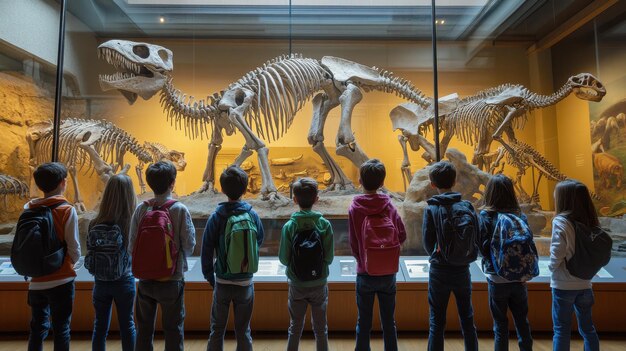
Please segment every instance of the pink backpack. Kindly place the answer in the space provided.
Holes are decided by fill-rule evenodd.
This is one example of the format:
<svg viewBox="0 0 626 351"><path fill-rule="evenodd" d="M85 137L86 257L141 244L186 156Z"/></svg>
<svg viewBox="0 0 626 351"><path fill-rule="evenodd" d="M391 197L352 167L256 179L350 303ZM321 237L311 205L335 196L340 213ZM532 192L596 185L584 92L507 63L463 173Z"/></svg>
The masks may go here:
<svg viewBox="0 0 626 351"><path fill-rule="evenodd" d="M369 275L376 276L395 274L398 270L400 253L399 233L393 222L388 214L388 210L383 213L368 215L364 218L362 226L362 233L364 234L365 252L365 270Z"/></svg>
<svg viewBox="0 0 626 351"><path fill-rule="evenodd" d="M143 202L148 207L146 212L139 224L137 236L132 253L132 271L134 276L143 280L151 280L166 279L172 276L176 269L179 251L174 239L174 233L171 219L169 213L169 209L177 200L169 200L160 206L155 206L154 200Z"/></svg>

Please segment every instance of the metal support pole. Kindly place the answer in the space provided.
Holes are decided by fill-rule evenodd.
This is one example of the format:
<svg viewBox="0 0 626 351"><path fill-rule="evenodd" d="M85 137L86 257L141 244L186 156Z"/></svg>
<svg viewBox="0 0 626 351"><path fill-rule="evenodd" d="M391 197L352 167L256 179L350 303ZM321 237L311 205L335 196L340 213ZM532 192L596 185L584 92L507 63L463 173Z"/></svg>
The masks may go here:
<svg viewBox="0 0 626 351"><path fill-rule="evenodd" d="M65 30L66 4L66 0L60 0L60 18L57 63L56 80L55 103L53 126L52 152L51 159L53 163L58 161L59 134L60 132L61 114L61 110L63 79L63 64L64 52Z"/></svg>
<svg viewBox="0 0 626 351"><path fill-rule="evenodd" d="M289 37L289 55L291 58L292 50L292 0L289 0L289 26L288 31L289 31L288 35Z"/></svg>
<svg viewBox="0 0 626 351"><path fill-rule="evenodd" d="M434 136L436 159L437 162L441 160L440 150L439 131L439 122L438 99L438 78L437 55L437 42L436 19L436 0L432 0L431 11L432 38L433 66L433 84L434 122Z"/></svg>

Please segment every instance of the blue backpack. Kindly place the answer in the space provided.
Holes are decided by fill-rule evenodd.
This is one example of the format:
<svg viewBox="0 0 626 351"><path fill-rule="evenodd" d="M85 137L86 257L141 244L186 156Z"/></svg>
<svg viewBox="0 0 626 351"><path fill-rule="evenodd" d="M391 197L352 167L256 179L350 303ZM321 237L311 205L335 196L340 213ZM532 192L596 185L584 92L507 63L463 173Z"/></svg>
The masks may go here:
<svg viewBox="0 0 626 351"><path fill-rule="evenodd" d="M87 253L84 264L87 269L97 280L108 281L114 281L119 279L125 274L130 273L130 260L128 252L124 242L122 232L119 226L104 223L100 223L90 228L87 238Z"/></svg>
<svg viewBox="0 0 626 351"><path fill-rule="evenodd" d="M510 281L520 281L525 282L539 275L538 254L533 238L533 234L525 221L515 215L507 213L498 213L494 231L491 242L490 249L491 261L497 275Z"/></svg>

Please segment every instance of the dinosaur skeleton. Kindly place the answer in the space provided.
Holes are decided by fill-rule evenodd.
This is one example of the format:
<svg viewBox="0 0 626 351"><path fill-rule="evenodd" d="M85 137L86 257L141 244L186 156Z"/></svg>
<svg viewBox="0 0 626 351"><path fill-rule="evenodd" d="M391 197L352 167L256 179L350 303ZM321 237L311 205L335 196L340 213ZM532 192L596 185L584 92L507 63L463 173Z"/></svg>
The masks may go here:
<svg viewBox="0 0 626 351"><path fill-rule="evenodd" d="M562 180L566 178L558 169L537 151L516 139L514 130L523 128L530 111L554 105L572 93L581 99L596 102L601 101L606 92L601 82L591 74L582 73L569 78L565 85L552 95L547 96L534 93L521 85L506 84L480 92L475 95L460 100L449 96L439 114L440 128L444 135L440 143L440 153L444 154L454 134L465 143L474 146L474 154L472 162L482 170L494 172L506 155L506 161L517 169L517 188L522 199L528 199L532 202L536 201L538 184L542 176L552 180ZM398 115L395 119L416 120L417 126L410 128L413 133L420 134L434 123L432 109L426 110L411 103L398 106L391 112ZM540 176L534 186L532 195L528 195L521 186L520 180L528 167L533 167L539 171ZM426 145L423 158L431 163L436 157L432 144L420 135L411 136L421 144ZM495 152L489 152L493 139L503 145ZM506 134L508 141L503 140L502 134Z"/></svg>
<svg viewBox="0 0 626 351"><path fill-rule="evenodd" d="M59 150L59 160L66 164L75 189L75 205L79 211L85 211L86 208L81 197L76 176L78 171L96 173L100 179L104 183L120 169L125 174L131 166L124 164L124 156L128 152L136 156L139 162L135 168L139 181L142 193L146 191L142 173L144 164L155 162L163 158L168 159L170 153L179 156L185 155L176 151L170 151L161 145L146 143L147 147L141 146L135 138L109 121L102 120L64 119L60 127ZM30 151L30 164L33 169L38 165L47 162L51 151L52 139L52 123L48 121L36 124L29 128L27 135ZM180 169L180 159L175 159L175 166ZM183 169L186 164L183 159Z"/></svg>
<svg viewBox="0 0 626 351"><path fill-rule="evenodd" d="M582 73L571 77L556 93L547 96L534 93L521 85L513 84L504 84L494 88L488 89L459 101L457 107L447 114L440 114L441 122L441 129L446 133L441 141L442 153L446 150L453 135L457 135L459 139L468 144L475 146L474 152L473 163L483 170L488 167L481 157L488 153L493 140L497 141L513 155L516 151L509 144L517 141L514 130L523 128L530 111L555 105L573 92L580 99L596 102L600 102L606 93L605 88L599 80L589 73ZM503 133L507 135L508 143L502 137Z"/></svg>
<svg viewBox="0 0 626 351"><path fill-rule="evenodd" d="M132 105L139 95L146 100L161 90L160 101L171 124L178 129L183 129L189 138L210 137L207 163L200 192L213 191L216 156L222 146L223 134L232 135L237 129L243 136L246 142L234 163L238 167L256 150L262 179L261 195L263 199L283 203L287 200L279 195L270 174L267 147L261 139L268 141L279 139L292 124L295 115L309 99L313 101L313 118L307 139L329 170L332 180L330 191L352 187L352 183L324 148L324 127L329 111L341 105L341 121L335 143L337 154L347 158L358 167L368 158L358 145L351 128L351 115L354 108L362 98L363 92L375 90L392 93L424 107L430 103L409 81L396 77L390 72L339 58L326 56L318 60L295 55L278 57L249 72L225 90L198 101L174 88L169 75L173 68L173 55L170 50L157 45L120 40L109 40L98 47L99 56L109 63L126 72L100 76L100 83L103 90L118 89Z"/></svg>
<svg viewBox="0 0 626 351"><path fill-rule="evenodd" d="M5 207L7 206L7 200L8 196L13 195L17 196L21 198L25 198L29 196L29 188L27 184L18 179L8 175L0 173L0 196L3 200Z"/></svg>

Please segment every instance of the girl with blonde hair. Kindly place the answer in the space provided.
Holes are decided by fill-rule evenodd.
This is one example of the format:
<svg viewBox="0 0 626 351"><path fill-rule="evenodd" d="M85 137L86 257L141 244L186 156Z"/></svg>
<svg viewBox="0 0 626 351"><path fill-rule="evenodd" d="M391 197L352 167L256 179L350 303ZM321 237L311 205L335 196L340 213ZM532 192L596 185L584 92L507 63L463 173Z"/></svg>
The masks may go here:
<svg viewBox="0 0 626 351"><path fill-rule="evenodd" d="M107 182L97 216L90 224L87 240L88 253L85 259L85 267L94 275L95 281L93 291L93 303L95 311L94 327L92 339L92 351L106 350L106 338L110 325L112 302L115 301L123 351L133 351L135 346L136 332L133 317L133 304L136 291L135 280L131 272L131 262L128 244L130 222L137 203L134 188L131 178L123 174L111 176Z"/></svg>

